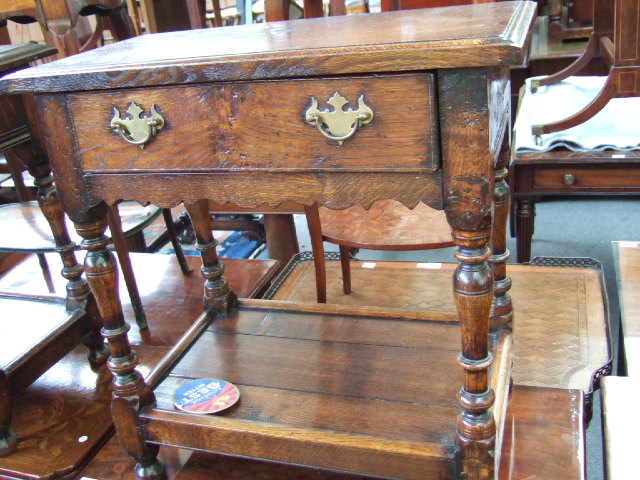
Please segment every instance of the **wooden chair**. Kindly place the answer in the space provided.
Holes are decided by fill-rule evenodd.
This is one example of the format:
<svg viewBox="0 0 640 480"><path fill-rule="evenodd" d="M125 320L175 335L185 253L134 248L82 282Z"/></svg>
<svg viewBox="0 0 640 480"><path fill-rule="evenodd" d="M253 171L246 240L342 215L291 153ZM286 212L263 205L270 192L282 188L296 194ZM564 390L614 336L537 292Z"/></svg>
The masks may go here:
<svg viewBox="0 0 640 480"><path fill-rule="evenodd" d="M89 360L95 368L107 360L106 346L100 336L101 321L88 285L82 277L83 268L77 263L74 253L75 246L71 241L63 221L63 212L57 200L48 162L38 155L30 155L27 167L36 178L38 187L37 198L41 209L47 220L55 242L55 247L62 257L64 267L61 274L68 280L66 299L47 299L36 296L16 298L0 294L0 309L2 313L2 354L0 360L0 456L10 455L17 448L17 439L11 430L12 398L42 375L46 370L82 341L89 347ZM5 141L4 145L24 147L29 136L23 123L21 98L2 96L0 100L0 109L4 114L0 116L0 137ZM29 61L48 56L55 51L49 47L33 44L0 46L0 75L27 66ZM4 227L1 235L9 234Z"/></svg>
<svg viewBox="0 0 640 480"><path fill-rule="evenodd" d="M0 27L4 26L7 20L28 24L36 22L43 26L46 42L58 50L57 58L63 58L69 55L89 50L97 46L105 29L109 29L116 40L129 38L135 35L132 23L127 13L125 0L16 0L0 5ZM76 27L77 19L81 16L96 15L97 24L95 30L83 43L80 39Z"/></svg>
<svg viewBox="0 0 640 480"><path fill-rule="evenodd" d="M567 118L549 124L532 126L532 132L535 136L565 130L585 122L596 114L613 98L622 98L640 95L640 83L636 80L640 70L640 33L635 19L640 9L640 2L636 0L615 0L613 11L611 7L611 2L606 0L594 0L593 9L594 27L585 51L572 65L553 75L532 81L531 87L534 92L541 86L551 85L579 72L595 56L600 56L609 67L609 71L606 82L600 93L582 110Z"/></svg>
<svg viewBox="0 0 640 480"><path fill-rule="evenodd" d="M115 40L122 40L134 36L133 26L127 14L125 2L118 0L57 0L42 2L38 0L20 0L8 5L5 10L0 7L0 28L9 20L24 23L38 22L43 28L46 40L58 50L57 57L62 58L95 48L99 43L100 38L106 27L110 28ZM11 131L12 142L3 144L7 148L0 151L7 154L14 170L26 167L36 180L36 185L40 182L51 183L51 171L46 169L47 155L38 139L38 125L28 113L35 115L35 107L29 97L25 97L25 112L18 99L9 99L14 104L3 115L12 116L16 122L22 122L18 128ZM147 328L147 324L128 254L128 241L122 230L121 221L117 206L112 206L109 214L111 234L122 266L124 275L136 316L136 322L140 328ZM163 209L162 213L168 233L181 267L185 274L192 272L185 260L180 243L177 238L170 209ZM96 14L97 22L96 28L85 42L81 42L75 27L80 15L91 15ZM16 216L13 220L25 223L25 231L32 230L34 216L40 216L30 203L11 210ZM45 241L46 247L36 235L34 245L23 244L20 250L41 253L53 247L52 241ZM9 243L4 245L0 242L0 249L14 250L10 238ZM129 236L137 232L139 225L131 227L127 232ZM44 256L40 255L43 271L47 272ZM55 195L55 190L53 186L48 195ZM141 222L146 223L152 218L148 217Z"/></svg>
<svg viewBox="0 0 640 480"><path fill-rule="evenodd" d="M307 219L313 251L316 276L317 299L318 303L326 303L326 270L323 241L339 245L344 293L351 294L350 258L352 250L362 248L366 249L395 251L416 250L426 250L450 247L455 245L445 216L442 211L435 210L423 204L418 204L413 210L409 210L400 203L393 200L377 201L368 211L358 205L342 210L332 210L325 208L319 208L315 205L306 209Z"/></svg>
<svg viewBox="0 0 640 480"><path fill-rule="evenodd" d="M529 261L531 253L531 242L534 228L535 202L545 196L640 194L637 169L640 158L636 151L598 151L574 152L567 149L554 149L547 152L513 152L510 167L519 262ZM558 132L580 125L595 116L614 98L636 97L640 95L640 83L637 79L640 72L640 32L635 20L640 13L640 2L636 0L618 0L611 2L604 0L595 0L593 7L594 28L584 53L572 64L556 74L532 80L530 101L535 102L535 93L540 87L552 85L580 72L594 58L601 58L608 67L608 73L603 87L593 100L581 110L563 119L550 123L531 126L531 133L538 142L542 142L542 135Z"/></svg>
<svg viewBox="0 0 640 480"><path fill-rule="evenodd" d="M207 28L207 0L138 0L126 0L138 34L142 33L143 27L145 33L154 33L181 30ZM219 0L210 0L213 11L212 27L222 26L223 22Z"/></svg>
<svg viewBox="0 0 640 480"><path fill-rule="evenodd" d="M548 0L548 7L549 27L548 34L550 42L561 42L567 40L585 39L590 37L593 27L593 4L595 0Z"/></svg>

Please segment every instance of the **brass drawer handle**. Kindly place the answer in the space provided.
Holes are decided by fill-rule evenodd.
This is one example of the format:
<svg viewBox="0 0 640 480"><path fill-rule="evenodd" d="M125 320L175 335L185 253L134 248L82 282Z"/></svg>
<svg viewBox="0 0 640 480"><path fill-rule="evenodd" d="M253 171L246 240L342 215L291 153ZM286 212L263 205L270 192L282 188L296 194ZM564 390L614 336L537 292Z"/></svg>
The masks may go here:
<svg viewBox="0 0 640 480"><path fill-rule="evenodd" d="M110 128L120 134L127 142L138 146L142 149L151 138L156 135L157 131L163 128L165 123L164 119L156 110L153 104L150 109L151 114L142 116L144 109L135 102L131 102L126 111L127 115L123 118L120 116L120 112L118 108L114 106L113 111L114 115L111 120Z"/></svg>
<svg viewBox="0 0 640 480"><path fill-rule="evenodd" d="M317 127L320 132L326 137L332 140L336 140L341 146L344 141L353 136L360 126L368 124L373 120L374 116L373 110L365 103L363 94L358 99L358 109L348 108L345 111L343 107L349 103L347 99L336 91L327 103L332 107L332 110L326 109L319 109L317 100L313 96L311 105L307 110L305 114L305 121L309 124Z"/></svg>
<svg viewBox="0 0 640 480"><path fill-rule="evenodd" d="M562 177L563 184L568 185L573 185L575 182L575 178L573 174L569 173L565 173Z"/></svg>

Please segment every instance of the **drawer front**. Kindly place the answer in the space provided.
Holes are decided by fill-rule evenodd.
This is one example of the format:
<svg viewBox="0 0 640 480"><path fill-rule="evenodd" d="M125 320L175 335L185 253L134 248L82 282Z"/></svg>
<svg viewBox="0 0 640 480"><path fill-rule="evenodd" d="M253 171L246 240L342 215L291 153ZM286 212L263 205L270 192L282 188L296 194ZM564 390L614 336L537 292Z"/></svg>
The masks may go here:
<svg viewBox="0 0 640 480"><path fill-rule="evenodd" d="M562 168L536 168L533 175L534 188L547 188L572 190L589 189L630 189L634 188L640 191L640 169L637 167L631 167L613 166L604 168L590 167L576 167L569 165Z"/></svg>
<svg viewBox="0 0 640 480"><path fill-rule="evenodd" d="M168 171L176 170L187 171L285 170L298 171L346 170L355 171L436 171L439 165L439 147L433 74L418 74L223 84L210 84L70 95L70 104L82 167L85 172L114 172L131 170ZM359 128L352 137L342 143L325 137L318 129L305 121L305 114L316 97L320 109L331 109L326 103L336 91L350 103L342 109L357 108L360 95L375 114L373 120ZM165 120L165 126L142 148L128 143L116 132L108 128L117 106L123 118L130 101L144 107L147 116L152 104Z"/></svg>

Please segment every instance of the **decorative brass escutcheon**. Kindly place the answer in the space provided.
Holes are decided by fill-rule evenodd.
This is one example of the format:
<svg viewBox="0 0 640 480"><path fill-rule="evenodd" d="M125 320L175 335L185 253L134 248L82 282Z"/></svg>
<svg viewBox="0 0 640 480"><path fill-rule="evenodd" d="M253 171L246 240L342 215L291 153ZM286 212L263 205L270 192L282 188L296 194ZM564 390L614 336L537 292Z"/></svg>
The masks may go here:
<svg viewBox="0 0 640 480"><path fill-rule="evenodd" d="M118 108L114 106L113 109L114 117L111 119L110 128L118 133L128 142L138 146L142 149L151 138L156 135L157 131L164 127L165 121L163 117L156 111L155 104L151 106L150 110L151 114L142 116L144 109L138 104L131 101L126 111L127 115L123 118L120 116L120 112Z"/></svg>
<svg viewBox="0 0 640 480"><path fill-rule="evenodd" d="M305 119L308 124L316 126L321 133L329 139L338 141L341 146L346 139L354 135L360 126L370 123L374 117L374 111L365 103L363 94L358 99L358 109L348 108L345 111L344 106L349 103L347 99L336 91L327 103L332 107L332 110L326 109L319 109L317 100L313 96L311 105L307 110L305 114Z"/></svg>
<svg viewBox="0 0 640 480"><path fill-rule="evenodd" d="M563 183L566 185L571 185L575 183L575 178L573 174L569 173L564 173L562 177Z"/></svg>

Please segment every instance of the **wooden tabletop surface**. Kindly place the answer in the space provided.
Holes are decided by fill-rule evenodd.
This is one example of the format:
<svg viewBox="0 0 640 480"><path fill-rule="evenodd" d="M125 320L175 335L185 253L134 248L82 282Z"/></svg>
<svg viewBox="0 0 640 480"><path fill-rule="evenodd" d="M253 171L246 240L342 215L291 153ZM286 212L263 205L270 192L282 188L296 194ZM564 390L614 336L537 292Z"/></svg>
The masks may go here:
<svg viewBox="0 0 640 480"><path fill-rule="evenodd" d="M533 27L535 3L528 2L503 2L353 16L342 16L175 32L141 36L13 74L0 83L0 91L22 92L27 91L49 92L145 86L212 81L289 77L302 77L314 75L420 70L429 69L518 64L522 62Z"/></svg>
<svg viewBox="0 0 640 480"><path fill-rule="evenodd" d="M507 271L514 284L510 292L513 299L515 352L513 379L516 384L562 388L581 388L588 394L592 388L592 373L611 361L607 337L607 321L600 272L591 268L524 265L509 265ZM376 309L377 313L391 315L401 310L404 317L422 319L437 312L455 317L455 305L449 289L455 263L376 262L368 261L351 261L353 291L349 296L342 293L340 261L327 261L327 299L330 304ZM299 262L273 294L273 300L305 302L314 302L316 296L313 262L302 256L303 260Z"/></svg>

